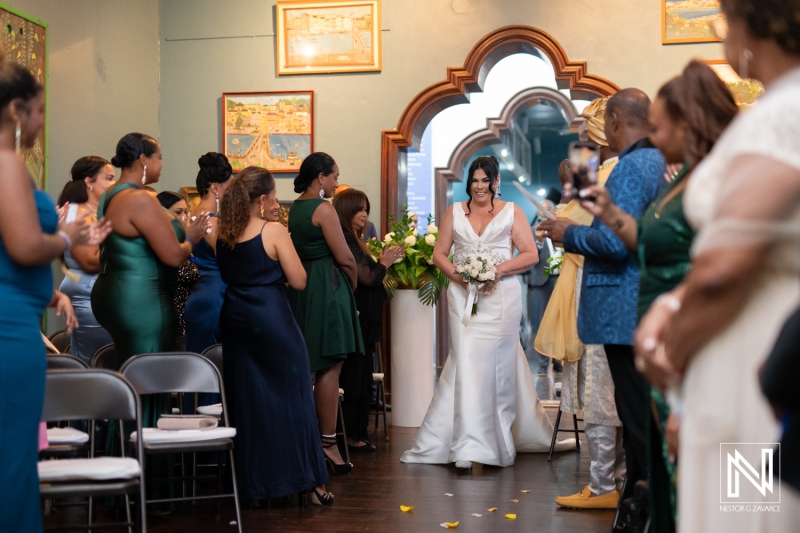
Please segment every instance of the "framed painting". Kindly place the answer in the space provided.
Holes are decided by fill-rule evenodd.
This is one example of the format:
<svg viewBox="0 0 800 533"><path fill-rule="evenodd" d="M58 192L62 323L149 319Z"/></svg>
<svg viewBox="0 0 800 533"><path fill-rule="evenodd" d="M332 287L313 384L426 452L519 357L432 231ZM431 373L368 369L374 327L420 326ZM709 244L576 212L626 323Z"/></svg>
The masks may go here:
<svg viewBox="0 0 800 533"><path fill-rule="evenodd" d="M199 204L201 198L196 187L194 186L181 186L180 191L181 195L184 199L186 201L187 207L190 213L195 213L196 209Z"/></svg>
<svg viewBox="0 0 800 533"><path fill-rule="evenodd" d="M751 78L745 79L740 78L731 66L724 60L705 60L704 63L710 66L723 82L727 85L740 109L745 109L755 104L758 99L765 91L763 84L759 81Z"/></svg>
<svg viewBox="0 0 800 533"><path fill-rule="evenodd" d="M236 173L249 166L261 166L275 173L297 172L303 159L313 152L313 91L294 92L224 93L222 99L223 150Z"/></svg>
<svg viewBox="0 0 800 533"><path fill-rule="evenodd" d="M276 64L278 75L381 71L381 39L380 0L332 1L314 0L307 1L277 2L276 7Z"/></svg>
<svg viewBox="0 0 800 533"><path fill-rule="evenodd" d="M662 44L687 43L716 42L720 41L714 30L715 21L724 17L722 13L719 0L660 0L662 15Z"/></svg>
<svg viewBox="0 0 800 533"><path fill-rule="evenodd" d="M48 58L47 23L0 2L0 30L2 34L1 46L5 55L5 60L15 62L30 70L39 83L44 87L45 107L47 102L48 78ZM46 189L47 185L47 123L37 137L32 148L25 151L23 156L27 169L39 188Z"/></svg>

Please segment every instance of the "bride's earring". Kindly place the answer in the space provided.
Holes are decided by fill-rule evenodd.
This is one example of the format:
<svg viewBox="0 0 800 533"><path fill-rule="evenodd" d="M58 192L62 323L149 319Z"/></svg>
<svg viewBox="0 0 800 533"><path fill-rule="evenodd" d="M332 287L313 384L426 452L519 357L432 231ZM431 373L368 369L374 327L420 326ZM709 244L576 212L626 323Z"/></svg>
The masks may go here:
<svg viewBox="0 0 800 533"><path fill-rule="evenodd" d="M739 63L739 74L742 79L749 79L749 62L753 60L754 57L752 52L748 49L744 48L740 54Z"/></svg>
<svg viewBox="0 0 800 533"><path fill-rule="evenodd" d="M147 176L146 175L146 164L143 164L143 171L142 184L145 185Z"/></svg>

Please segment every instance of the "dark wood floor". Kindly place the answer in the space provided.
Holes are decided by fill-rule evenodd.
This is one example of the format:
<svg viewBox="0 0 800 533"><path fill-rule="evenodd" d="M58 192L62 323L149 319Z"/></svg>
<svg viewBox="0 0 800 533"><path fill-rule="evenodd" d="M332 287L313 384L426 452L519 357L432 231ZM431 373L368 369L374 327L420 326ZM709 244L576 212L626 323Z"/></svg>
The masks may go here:
<svg viewBox="0 0 800 533"><path fill-rule="evenodd" d="M471 471L462 471L449 466L403 464L398 459L411 445L418 429L390 427L390 442L384 441L382 431L376 441L378 449L375 454L351 454L355 469L347 476L333 476L328 488L337 496L333 506L299 508L294 500L285 508L242 510L243 530L254 533L279 532L371 532L388 533L441 531L441 523L459 521L457 531L466 532L609 532L614 516L613 511L579 511L560 509L554 502L555 496L575 493L588 483L589 459L584 445L581 452L573 451L554 455L552 462L547 462L547 454L520 454L512 468L477 466ZM232 533L236 531L234 510L230 502L222 505L222 517L214 519L213 505L206 502L197 506L181 505L167 517L150 517L148 530L153 533L184 532ZM552 378L537 378L537 388L546 405L558 405L551 400ZM413 512L405 513L400 510L401 505L414 506ZM547 407L548 414L554 420L557 408ZM562 427L571 427L571 420L565 417ZM516 513L516 520L505 519L507 513ZM497 507L497 512L490 513L486 509Z"/></svg>

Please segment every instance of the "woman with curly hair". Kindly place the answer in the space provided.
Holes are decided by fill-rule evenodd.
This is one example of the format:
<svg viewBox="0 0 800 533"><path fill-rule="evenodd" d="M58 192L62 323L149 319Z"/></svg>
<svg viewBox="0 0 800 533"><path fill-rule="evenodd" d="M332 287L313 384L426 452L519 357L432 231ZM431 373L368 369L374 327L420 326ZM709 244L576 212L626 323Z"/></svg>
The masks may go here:
<svg viewBox="0 0 800 533"><path fill-rule="evenodd" d="M243 499L252 503L308 490L315 505L333 504L333 495L324 488L328 478L315 419L308 356L302 334L289 307L286 284L296 291L306 287L306 275L288 232L278 221L280 209L276 195L274 178L268 170L258 167L247 167L230 186L222 202L217 245L217 258L222 279L227 285L220 321L225 356L224 377L229 415L237 431L234 448L239 489Z"/></svg>

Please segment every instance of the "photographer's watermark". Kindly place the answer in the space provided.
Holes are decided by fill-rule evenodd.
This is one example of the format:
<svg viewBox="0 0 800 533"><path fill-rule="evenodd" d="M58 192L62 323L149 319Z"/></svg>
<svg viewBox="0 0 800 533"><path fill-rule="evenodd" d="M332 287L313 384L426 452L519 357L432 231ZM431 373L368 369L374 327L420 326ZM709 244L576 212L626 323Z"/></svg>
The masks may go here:
<svg viewBox="0 0 800 533"><path fill-rule="evenodd" d="M780 443L720 443L720 512L779 512L781 500L780 485Z"/></svg>

